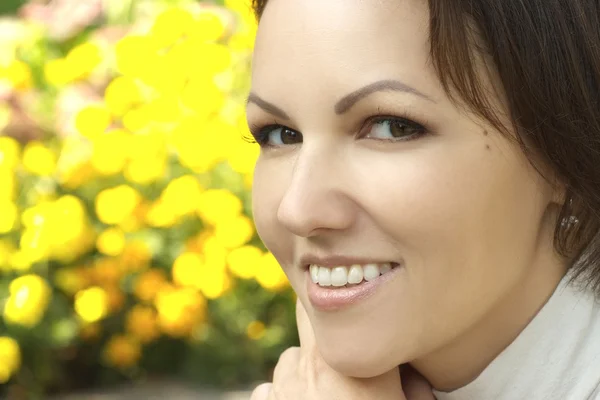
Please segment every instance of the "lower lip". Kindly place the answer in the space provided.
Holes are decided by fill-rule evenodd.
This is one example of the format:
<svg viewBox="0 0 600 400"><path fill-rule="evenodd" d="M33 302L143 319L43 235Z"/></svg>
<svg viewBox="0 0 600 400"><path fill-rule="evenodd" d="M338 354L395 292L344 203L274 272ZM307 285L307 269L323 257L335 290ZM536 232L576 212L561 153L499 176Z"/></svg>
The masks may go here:
<svg viewBox="0 0 600 400"><path fill-rule="evenodd" d="M310 276L310 271L306 271L307 281L307 289L309 301L317 309L323 311L337 311L343 308L351 306L367 299L373 295L383 285L394 278L402 268L400 264L388 272L371 281L364 281L356 286L346 287L336 287L332 286L324 287L318 285L313 282Z"/></svg>

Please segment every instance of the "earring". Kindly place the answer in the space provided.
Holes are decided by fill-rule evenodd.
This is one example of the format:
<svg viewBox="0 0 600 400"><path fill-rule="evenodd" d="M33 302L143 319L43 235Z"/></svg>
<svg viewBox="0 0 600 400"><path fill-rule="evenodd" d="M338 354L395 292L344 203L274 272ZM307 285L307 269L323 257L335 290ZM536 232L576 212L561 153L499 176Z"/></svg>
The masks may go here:
<svg viewBox="0 0 600 400"><path fill-rule="evenodd" d="M561 227L564 228L568 229L575 225L579 223L579 219L576 216L572 215L571 216L563 218L561 221Z"/></svg>
<svg viewBox="0 0 600 400"><path fill-rule="evenodd" d="M561 228L565 228L568 229L575 225L579 223L579 219L574 215L571 215L571 216L563 218L561 221ZM569 207L572 211L573 198L569 199Z"/></svg>

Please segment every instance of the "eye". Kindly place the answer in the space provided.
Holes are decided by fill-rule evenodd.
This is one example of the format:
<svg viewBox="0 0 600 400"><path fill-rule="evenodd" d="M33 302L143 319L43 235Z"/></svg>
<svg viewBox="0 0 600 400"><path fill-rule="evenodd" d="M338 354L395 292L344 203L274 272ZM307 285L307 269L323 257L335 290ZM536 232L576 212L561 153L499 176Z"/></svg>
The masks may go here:
<svg viewBox="0 0 600 400"><path fill-rule="evenodd" d="M400 141L416 139L418 137L426 133L426 128L419 124L403 118L397 117L377 117L367 124L368 133L361 135L365 138L369 138L378 140L393 141Z"/></svg>
<svg viewBox="0 0 600 400"><path fill-rule="evenodd" d="M252 133L255 138L257 143L262 147L278 147L300 143L302 142L302 134L299 132L281 125L269 125L258 129L253 127Z"/></svg>

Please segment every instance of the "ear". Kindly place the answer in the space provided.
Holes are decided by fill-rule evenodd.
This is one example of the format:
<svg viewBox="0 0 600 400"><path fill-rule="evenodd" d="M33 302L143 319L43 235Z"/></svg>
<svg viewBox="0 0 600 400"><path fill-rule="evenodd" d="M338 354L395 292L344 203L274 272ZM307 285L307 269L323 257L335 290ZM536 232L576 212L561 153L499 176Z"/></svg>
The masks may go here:
<svg viewBox="0 0 600 400"><path fill-rule="evenodd" d="M551 203L561 206L568 201L568 184L559 179L556 174L552 174L552 179L550 183L551 188L552 192L551 199Z"/></svg>

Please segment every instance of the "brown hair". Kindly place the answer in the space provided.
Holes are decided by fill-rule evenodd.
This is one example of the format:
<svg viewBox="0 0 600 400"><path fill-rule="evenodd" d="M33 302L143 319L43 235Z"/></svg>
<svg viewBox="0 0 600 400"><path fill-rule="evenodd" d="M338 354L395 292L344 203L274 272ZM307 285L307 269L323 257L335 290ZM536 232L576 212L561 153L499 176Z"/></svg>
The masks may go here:
<svg viewBox="0 0 600 400"><path fill-rule="evenodd" d="M600 294L600 6L598 0L468 0L429 0L431 59L446 92L453 100L460 101L506 135L509 131L493 108L484 88L483 78L476 72L475 60L484 52L486 57L492 59L500 81L518 144L539 172L548 167L567 188L564 203L558 215L554 232L554 245L558 253L570 260L574 278L582 276L587 284ZM260 19L268 0L252 0L256 15Z"/></svg>

